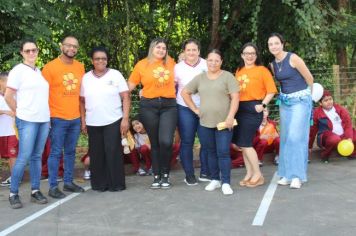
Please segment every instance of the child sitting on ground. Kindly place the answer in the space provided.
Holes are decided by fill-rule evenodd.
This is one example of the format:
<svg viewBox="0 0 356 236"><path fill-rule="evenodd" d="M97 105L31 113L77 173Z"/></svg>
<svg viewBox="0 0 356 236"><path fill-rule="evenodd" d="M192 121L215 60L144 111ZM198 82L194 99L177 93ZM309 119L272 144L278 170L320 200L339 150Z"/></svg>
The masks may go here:
<svg viewBox="0 0 356 236"><path fill-rule="evenodd" d="M14 127L15 119L15 115L10 109L5 101L4 96L3 97L5 91L8 73L0 73L0 154L1 158L8 160L9 168L11 173L17 157L18 151L18 140L16 136L15 125ZM1 186L10 186L11 182L11 176L2 182L1 181Z"/></svg>
<svg viewBox="0 0 356 236"><path fill-rule="evenodd" d="M352 126L351 118L347 109L335 103L331 94L328 90L324 90L323 96L321 98L319 102L320 106L314 109L313 114L313 125L310 130L309 145L309 149L311 149L313 145L316 134L317 136L317 145L324 150L321 153L321 158L324 163L328 163L332 151L336 149L339 142L343 140L347 139L351 141L355 144L356 136L356 130ZM356 150L351 154L350 158L354 158L356 155Z"/></svg>

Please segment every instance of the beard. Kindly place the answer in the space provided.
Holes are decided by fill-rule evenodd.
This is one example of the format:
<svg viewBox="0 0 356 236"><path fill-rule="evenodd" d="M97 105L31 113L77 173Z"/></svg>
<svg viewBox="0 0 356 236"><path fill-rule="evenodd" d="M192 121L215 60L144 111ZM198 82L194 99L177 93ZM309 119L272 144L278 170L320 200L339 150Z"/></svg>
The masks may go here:
<svg viewBox="0 0 356 236"><path fill-rule="evenodd" d="M71 59L73 59L76 55L76 53L73 55L68 54L66 51L62 51L62 54Z"/></svg>

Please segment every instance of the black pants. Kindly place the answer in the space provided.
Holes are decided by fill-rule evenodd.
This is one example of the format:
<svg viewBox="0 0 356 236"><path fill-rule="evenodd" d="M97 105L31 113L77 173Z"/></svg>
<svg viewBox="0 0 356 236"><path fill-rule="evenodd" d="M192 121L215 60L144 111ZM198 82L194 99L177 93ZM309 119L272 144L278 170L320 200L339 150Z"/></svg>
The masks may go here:
<svg viewBox="0 0 356 236"><path fill-rule="evenodd" d="M140 101L140 108L139 113L140 119L144 126L146 130L150 140L151 146L151 154L153 171L154 175L168 174L170 170L170 162L172 155L172 146L174 137L174 133L177 125L177 111L176 100L173 98L158 98L148 99L142 97Z"/></svg>
<svg viewBox="0 0 356 236"><path fill-rule="evenodd" d="M89 138L89 153L90 159L91 181L92 190L106 191L104 190L116 191L125 189L125 179L124 170L120 128L121 119L113 123L105 126L89 126L87 127Z"/></svg>

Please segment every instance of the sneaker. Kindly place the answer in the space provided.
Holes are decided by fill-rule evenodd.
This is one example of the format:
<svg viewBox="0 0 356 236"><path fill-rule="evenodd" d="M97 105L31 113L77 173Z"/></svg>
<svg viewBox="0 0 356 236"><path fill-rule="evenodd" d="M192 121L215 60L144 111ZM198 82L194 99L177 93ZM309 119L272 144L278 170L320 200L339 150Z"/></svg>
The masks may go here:
<svg viewBox="0 0 356 236"><path fill-rule="evenodd" d="M322 158L322 162L326 164L330 163L329 162L329 158Z"/></svg>
<svg viewBox="0 0 356 236"><path fill-rule="evenodd" d="M152 176L153 174L152 166L151 169L150 167L146 173L148 176Z"/></svg>
<svg viewBox="0 0 356 236"><path fill-rule="evenodd" d="M82 187L78 185L73 182L72 182L68 184L64 184L63 187L63 191L72 192L78 193L86 191L82 188Z"/></svg>
<svg viewBox="0 0 356 236"><path fill-rule="evenodd" d="M136 173L136 175L141 176L145 176L146 175L146 171L143 169L141 168L140 167Z"/></svg>
<svg viewBox="0 0 356 236"><path fill-rule="evenodd" d="M278 165L279 163L279 155L276 155L273 162L274 165Z"/></svg>
<svg viewBox="0 0 356 236"><path fill-rule="evenodd" d="M11 176L9 177L4 181L2 181L0 185L4 187L10 186L11 184Z"/></svg>
<svg viewBox="0 0 356 236"><path fill-rule="evenodd" d="M293 178L290 184L290 188L293 189L300 189L302 184L302 183L299 178Z"/></svg>
<svg viewBox="0 0 356 236"><path fill-rule="evenodd" d="M152 189L157 189L161 188L161 179L159 175L155 175L154 178L154 180L150 187Z"/></svg>
<svg viewBox="0 0 356 236"><path fill-rule="evenodd" d="M221 188L224 195L231 195L233 194L233 190L231 188L230 184L225 183L221 186L223 187Z"/></svg>
<svg viewBox="0 0 356 236"><path fill-rule="evenodd" d="M196 179L195 175L189 175L191 176L186 176L186 178L184 180L185 183L189 186L197 185L198 183Z"/></svg>
<svg viewBox="0 0 356 236"><path fill-rule="evenodd" d="M290 184L290 182L287 178L283 177L281 179L277 181L278 185L280 185L285 186Z"/></svg>
<svg viewBox="0 0 356 236"><path fill-rule="evenodd" d="M84 172L83 179L86 180L90 180L90 174L91 176L90 170L85 170Z"/></svg>
<svg viewBox="0 0 356 236"><path fill-rule="evenodd" d="M61 191L60 191L58 187L54 187L56 188L49 189L48 194L51 197L57 199L61 199L66 197L66 195Z"/></svg>
<svg viewBox="0 0 356 236"><path fill-rule="evenodd" d="M204 182L210 182L211 180L211 179L208 175L204 174L200 174L200 175L199 179L198 177L199 181Z"/></svg>
<svg viewBox="0 0 356 236"><path fill-rule="evenodd" d="M211 180L211 181L205 188L205 190L210 191L212 191L216 189L221 187L221 185L220 181L216 180Z"/></svg>
<svg viewBox="0 0 356 236"><path fill-rule="evenodd" d="M18 194L16 194L14 195L10 197L9 196L9 200L11 208L16 209L22 208L23 205L22 204L20 198Z"/></svg>
<svg viewBox="0 0 356 236"><path fill-rule="evenodd" d="M169 181L169 174L163 174L162 178L161 179L161 188L163 189L167 189L171 188L172 185L171 184Z"/></svg>
<svg viewBox="0 0 356 236"><path fill-rule="evenodd" d="M259 167L262 167L263 166L263 162L262 161L258 161Z"/></svg>
<svg viewBox="0 0 356 236"><path fill-rule="evenodd" d="M31 194L31 202L34 202L40 204L44 204L48 203L48 201L46 197L39 191L34 192L36 193Z"/></svg>

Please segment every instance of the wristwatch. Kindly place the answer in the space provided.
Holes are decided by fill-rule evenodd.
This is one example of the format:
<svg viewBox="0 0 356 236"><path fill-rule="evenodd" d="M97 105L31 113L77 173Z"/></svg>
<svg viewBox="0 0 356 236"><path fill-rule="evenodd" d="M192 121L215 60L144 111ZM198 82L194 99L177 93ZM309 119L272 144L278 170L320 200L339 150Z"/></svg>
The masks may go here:
<svg viewBox="0 0 356 236"><path fill-rule="evenodd" d="M264 103L261 103L262 107L265 108L268 106Z"/></svg>

